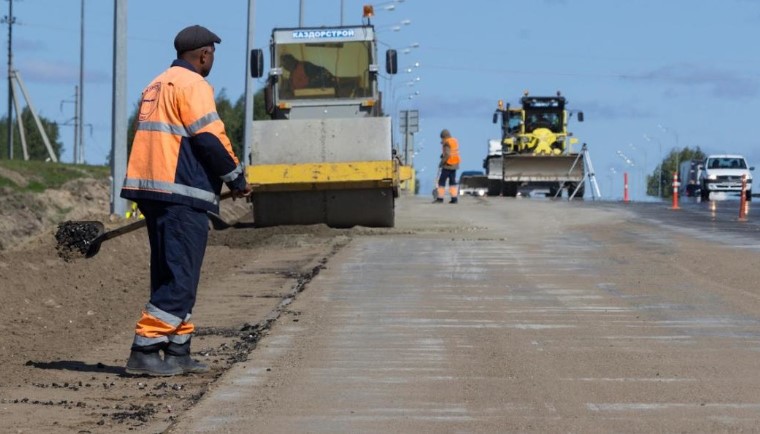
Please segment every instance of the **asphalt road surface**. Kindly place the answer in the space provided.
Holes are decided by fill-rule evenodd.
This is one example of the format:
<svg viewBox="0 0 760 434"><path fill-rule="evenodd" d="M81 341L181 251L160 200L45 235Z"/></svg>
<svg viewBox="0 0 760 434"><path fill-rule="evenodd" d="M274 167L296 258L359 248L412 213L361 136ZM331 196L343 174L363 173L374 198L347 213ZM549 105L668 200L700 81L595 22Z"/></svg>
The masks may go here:
<svg viewBox="0 0 760 434"><path fill-rule="evenodd" d="M672 210L669 203L632 204L464 197L458 205L431 204L424 198L403 198L397 204L397 228L388 233L372 232L354 238L334 256L289 307L295 314L279 319L246 361L231 368L170 432L209 432L324 433L347 432L721 432L760 431L760 232L750 209L747 222L738 221L738 202L684 203L680 210Z"/></svg>

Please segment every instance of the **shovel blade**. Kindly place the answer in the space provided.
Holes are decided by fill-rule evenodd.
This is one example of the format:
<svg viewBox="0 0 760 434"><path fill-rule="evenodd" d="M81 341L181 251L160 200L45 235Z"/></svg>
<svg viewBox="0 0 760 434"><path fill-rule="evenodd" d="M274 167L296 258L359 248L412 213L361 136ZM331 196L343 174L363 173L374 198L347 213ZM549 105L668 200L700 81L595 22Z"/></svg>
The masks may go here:
<svg viewBox="0 0 760 434"><path fill-rule="evenodd" d="M102 234L97 237L91 241L85 253L85 258L90 258L97 254L104 239Z"/></svg>
<svg viewBox="0 0 760 434"><path fill-rule="evenodd" d="M224 230L233 227L233 225L228 223L219 215L213 212L207 211L207 214L214 230Z"/></svg>

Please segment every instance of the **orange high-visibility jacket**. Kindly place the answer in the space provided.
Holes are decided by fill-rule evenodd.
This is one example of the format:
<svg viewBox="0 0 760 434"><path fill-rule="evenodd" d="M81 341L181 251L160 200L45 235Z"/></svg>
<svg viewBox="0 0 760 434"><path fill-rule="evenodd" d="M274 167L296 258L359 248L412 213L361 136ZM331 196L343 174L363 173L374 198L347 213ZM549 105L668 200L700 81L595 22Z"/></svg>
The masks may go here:
<svg viewBox="0 0 760 434"><path fill-rule="evenodd" d="M246 184L243 167L234 153L223 123L216 111L213 88L187 61L177 59L173 62L171 67L153 80L143 91L135 134L121 197L130 200L150 199L183 204L218 213L219 195L223 181L233 190L243 190Z"/></svg>
<svg viewBox="0 0 760 434"><path fill-rule="evenodd" d="M446 155L445 148L448 147L448 158L444 161L443 168L450 169L458 169L459 165L461 161L458 142L455 138L449 137L443 140L444 155Z"/></svg>

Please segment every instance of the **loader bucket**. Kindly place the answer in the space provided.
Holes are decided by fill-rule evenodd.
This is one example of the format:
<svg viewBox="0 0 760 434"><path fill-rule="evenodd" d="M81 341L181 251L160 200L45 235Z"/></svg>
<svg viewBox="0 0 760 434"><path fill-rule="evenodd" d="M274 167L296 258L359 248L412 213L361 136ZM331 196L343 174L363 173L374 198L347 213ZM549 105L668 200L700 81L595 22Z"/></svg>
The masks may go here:
<svg viewBox="0 0 760 434"><path fill-rule="evenodd" d="M509 182L579 182L583 180L584 174L583 160L578 153L568 155L506 155L504 158L504 181Z"/></svg>

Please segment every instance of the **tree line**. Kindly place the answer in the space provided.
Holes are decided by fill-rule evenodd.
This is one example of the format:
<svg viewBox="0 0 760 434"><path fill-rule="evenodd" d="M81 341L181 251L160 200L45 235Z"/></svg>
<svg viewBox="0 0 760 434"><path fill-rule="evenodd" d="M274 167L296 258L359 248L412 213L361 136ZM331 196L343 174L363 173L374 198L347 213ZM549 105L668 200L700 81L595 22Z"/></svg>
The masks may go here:
<svg viewBox="0 0 760 434"><path fill-rule="evenodd" d="M706 158L706 154L698 146L693 149L689 147L671 150L659 165L655 168L651 174L646 175L646 195L657 197L661 189L663 198L672 198L673 194L673 176L679 169L679 163L689 160L697 160L702 161ZM678 175L680 179L683 180L683 176Z"/></svg>
<svg viewBox="0 0 760 434"><path fill-rule="evenodd" d="M21 119L25 134L27 149L30 160L37 160L44 161L49 158L49 154L30 109L28 106L22 110ZM59 124L42 116L38 116L43 127L48 137L52 150L60 162L60 156L64 149L59 137L60 133ZM8 127L8 114L0 119L0 158L4 159L8 159L8 141L7 137ZM17 118L13 123L13 153L14 159L20 160L24 158L21 136L17 124Z"/></svg>

